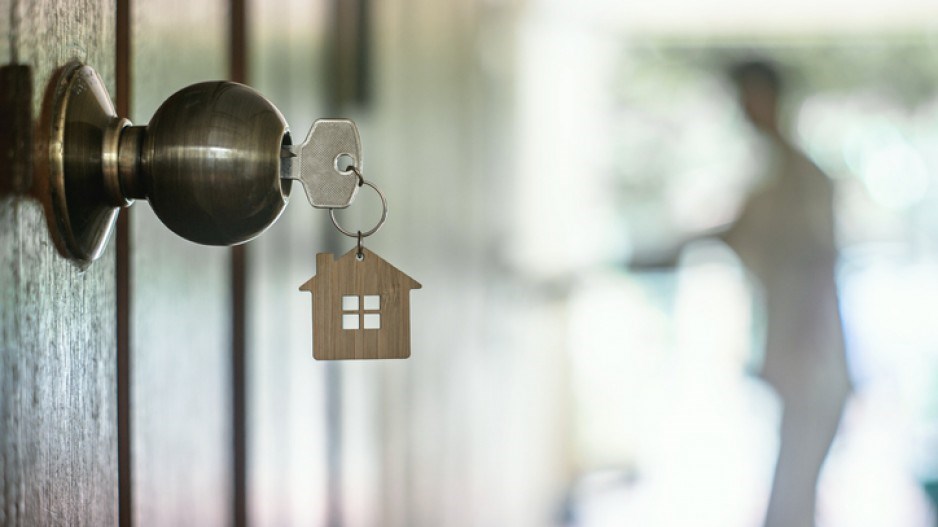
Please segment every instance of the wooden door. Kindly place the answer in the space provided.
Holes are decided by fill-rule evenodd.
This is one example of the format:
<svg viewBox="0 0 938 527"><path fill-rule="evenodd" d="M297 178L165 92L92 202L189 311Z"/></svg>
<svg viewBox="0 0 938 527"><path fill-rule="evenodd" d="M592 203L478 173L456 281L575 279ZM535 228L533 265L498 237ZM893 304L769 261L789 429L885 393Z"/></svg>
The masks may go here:
<svg viewBox="0 0 938 527"><path fill-rule="evenodd" d="M55 251L41 203L33 194L32 158L42 153L32 145L44 90L57 68L76 59L93 67L102 77L120 115L144 125L167 96L192 82L228 78L257 85L285 112L296 133L305 134L314 119L339 109L340 97L325 103L332 88L319 75L328 68L329 18L336 15L326 0L291 0L282 8L255 0L77 0L0 0L0 164L0 525L219 525L344 524L343 510L378 510L349 504L374 504L373 492L362 498L361 485L349 486L342 481L343 459L357 452L342 450L342 378L339 366L315 364L309 356L308 298L295 288L312 273L315 252L342 248L321 228L326 222L298 196L280 224L259 241L238 249L198 246L176 236L160 223L144 200L121 212L116 233L99 260L82 267ZM256 58L256 75L247 75L248 55Z"/></svg>
<svg viewBox="0 0 938 527"><path fill-rule="evenodd" d="M102 77L121 114L143 125L166 96L192 82L228 77L237 47L229 46L238 0L159 0L146 2L83 0L73 2L0 0L0 130L0 297L0 525L227 525L244 523L243 420L243 389L233 359L243 347L235 333L231 249L197 246L175 236L157 220L145 201L122 213L117 241L111 240L101 259L81 267L56 252L40 201L33 195L32 142L45 88L57 68L75 58L93 67Z"/></svg>
<svg viewBox="0 0 938 527"><path fill-rule="evenodd" d="M17 128L12 121L1 122L4 161L0 165L0 333L0 525L38 525L61 524L107 525L116 523L118 504L115 299L115 251L112 243L94 265L84 270L59 255L52 243L41 204L30 195L33 180L30 162L31 121L38 118L44 88L56 69L73 57L94 64L110 90L115 90L115 38L113 5L103 0L17 2L13 0L0 0L0 49L4 114L21 114Z"/></svg>

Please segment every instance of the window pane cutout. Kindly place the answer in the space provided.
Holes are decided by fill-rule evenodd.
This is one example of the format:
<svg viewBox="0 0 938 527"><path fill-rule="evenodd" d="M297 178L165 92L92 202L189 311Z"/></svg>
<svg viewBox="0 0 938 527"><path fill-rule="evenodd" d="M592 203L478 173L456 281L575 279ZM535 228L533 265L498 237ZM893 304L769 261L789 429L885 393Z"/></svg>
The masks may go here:
<svg viewBox="0 0 938 527"><path fill-rule="evenodd" d="M357 311L359 308L359 297L355 296L345 295L342 299L342 311Z"/></svg>
<svg viewBox="0 0 938 527"><path fill-rule="evenodd" d="M359 314L344 314L342 317L343 329L348 330L359 330Z"/></svg>
<svg viewBox="0 0 938 527"><path fill-rule="evenodd" d="M365 295L364 298L364 310L380 310L380 296L376 295Z"/></svg>
<svg viewBox="0 0 938 527"><path fill-rule="evenodd" d="M380 314L364 314L364 321L363 328L367 330L368 329L380 329Z"/></svg>
<svg viewBox="0 0 938 527"><path fill-rule="evenodd" d="M380 310L380 295L365 295L361 298L357 295L343 295L342 300L342 328L345 330L376 329L380 329L381 326L379 310Z"/></svg>

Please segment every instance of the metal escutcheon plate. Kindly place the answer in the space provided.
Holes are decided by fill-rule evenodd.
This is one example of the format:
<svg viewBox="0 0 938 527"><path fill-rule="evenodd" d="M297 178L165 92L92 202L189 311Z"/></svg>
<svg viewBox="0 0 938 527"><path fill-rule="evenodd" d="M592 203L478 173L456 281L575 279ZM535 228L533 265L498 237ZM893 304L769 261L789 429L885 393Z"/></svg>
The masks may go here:
<svg viewBox="0 0 938 527"><path fill-rule="evenodd" d="M43 114L48 153L44 170L40 170L40 193L46 207L51 230L60 251L73 258L89 262L99 257L103 251L115 223L119 208L107 200L103 179L105 169L112 170L117 161L106 153L115 151L120 131L131 123L118 117L102 81L92 68L73 62L60 69L49 88ZM114 147L107 149L107 142L112 142Z"/></svg>

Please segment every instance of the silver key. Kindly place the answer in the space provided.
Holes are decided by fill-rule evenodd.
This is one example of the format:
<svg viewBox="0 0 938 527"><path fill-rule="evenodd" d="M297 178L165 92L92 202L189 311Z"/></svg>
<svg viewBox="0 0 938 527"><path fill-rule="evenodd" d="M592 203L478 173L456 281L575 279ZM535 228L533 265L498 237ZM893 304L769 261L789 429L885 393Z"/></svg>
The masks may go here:
<svg viewBox="0 0 938 527"><path fill-rule="evenodd" d="M281 153L281 178L299 180L304 187L309 201L314 208L345 208L351 204L358 190L360 177L352 168L353 166L361 174L362 166L361 143L357 127L354 122L344 119L322 119L315 121L303 144L283 146Z"/></svg>

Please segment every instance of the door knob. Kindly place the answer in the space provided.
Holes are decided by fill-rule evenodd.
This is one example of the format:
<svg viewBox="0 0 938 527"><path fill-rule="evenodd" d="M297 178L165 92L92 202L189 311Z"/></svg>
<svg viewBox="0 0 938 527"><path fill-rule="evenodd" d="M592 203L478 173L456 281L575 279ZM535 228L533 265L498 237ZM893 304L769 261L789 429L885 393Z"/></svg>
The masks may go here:
<svg viewBox="0 0 938 527"><path fill-rule="evenodd" d="M275 222L288 202L292 180L297 179L290 128L279 110L260 93L245 85L222 81L204 82L183 88L164 101L146 126L133 126L128 119L117 116L103 83L91 67L75 62L60 69L47 93L43 115L48 155L39 160L41 191L58 248L69 257L90 262L102 254L120 208L129 206L136 200L145 198L163 223L181 237L206 245L232 245L249 241ZM302 179L313 206L346 207L354 197L356 177L350 169L360 168L361 158L357 129L351 121L329 120L346 135L332 169L318 175L317 185L341 190L326 204L316 204L306 179ZM338 158L348 159L348 166L338 166Z"/></svg>

